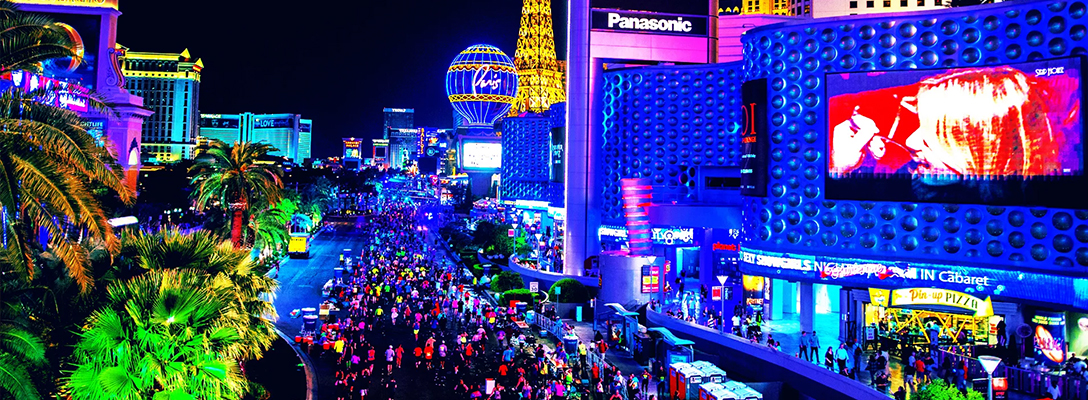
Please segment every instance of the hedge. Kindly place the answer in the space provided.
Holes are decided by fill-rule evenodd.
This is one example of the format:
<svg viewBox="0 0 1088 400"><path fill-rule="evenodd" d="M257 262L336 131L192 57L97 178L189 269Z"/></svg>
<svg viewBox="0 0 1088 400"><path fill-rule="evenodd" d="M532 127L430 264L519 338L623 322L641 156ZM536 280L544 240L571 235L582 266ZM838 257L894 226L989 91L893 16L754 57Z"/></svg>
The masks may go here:
<svg viewBox="0 0 1088 400"><path fill-rule="evenodd" d="M510 301L514 300L527 302L531 307L541 295L538 293L531 292L527 289L521 288L519 289L508 290L502 293L502 305L508 305Z"/></svg>
<svg viewBox="0 0 1088 400"><path fill-rule="evenodd" d="M558 303L583 303L588 302L590 298L588 290L582 283L574 279L568 278L560 280L551 286L549 290L549 300ZM556 287L561 287L561 293L557 297L556 292Z"/></svg>
<svg viewBox="0 0 1088 400"><path fill-rule="evenodd" d="M498 293L503 293L510 290L524 288L525 284L521 275L516 272L508 271L502 271L493 278L491 285L491 290Z"/></svg>

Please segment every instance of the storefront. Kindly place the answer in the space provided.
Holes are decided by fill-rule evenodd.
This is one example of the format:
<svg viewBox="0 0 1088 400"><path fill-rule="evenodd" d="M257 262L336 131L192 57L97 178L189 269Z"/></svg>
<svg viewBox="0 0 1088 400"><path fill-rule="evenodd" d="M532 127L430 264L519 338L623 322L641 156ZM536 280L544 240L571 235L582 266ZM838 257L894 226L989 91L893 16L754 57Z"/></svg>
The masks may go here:
<svg viewBox="0 0 1088 400"><path fill-rule="evenodd" d="M740 270L746 275L762 276L790 281L842 286L841 307L841 332L844 340L889 338L913 346L928 346L935 338L940 347L956 347L969 352L973 346L996 344L1007 339L1008 332L999 332L998 325L1012 329L1030 323L1033 313L1025 311L1025 304L1050 304L1054 307L1073 307L1075 278L1024 271L1015 271L986 267L972 267L903 261L871 260L771 252L741 248ZM1088 317L1084 323L1088 331Z"/></svg>

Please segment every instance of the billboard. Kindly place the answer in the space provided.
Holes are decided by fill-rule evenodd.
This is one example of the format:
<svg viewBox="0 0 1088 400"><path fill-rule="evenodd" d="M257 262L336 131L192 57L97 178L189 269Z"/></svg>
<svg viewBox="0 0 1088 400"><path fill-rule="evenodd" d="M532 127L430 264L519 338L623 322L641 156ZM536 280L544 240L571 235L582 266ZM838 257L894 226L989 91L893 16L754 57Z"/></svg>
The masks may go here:
<svg viewBox="0 0 1088 400"><path fill-rule="evenodd" d="M1079 106L1082 90L1082 58L1074 57L997 66L948 69L826 74L829 155L827 163L826 198L835 199L936 202L1006 205L1033 205L1080 208L1088 205L1083 194L1088 193L1083 165L1083 124Z"/></svg>
<svg viewBox="0 0 1088 400"><path fill-rule="evenodd" d="M98 15L48 14L54 21L55 28L66 34L74 44L74 50L78 57L61 58L49 60L42 63L43 75L62 81L75 84L92 90L96 89L97 72L99 67L98 52L101 45L100 31L102 16Z"/></svg>
<svg viewBox="0 0 1088 400"><path fill-rule="evenodd" d="M592 10L591 17L591 28L595 30L681 35L698 36L706 36L709 32L709 17L689 15L665 15L632 11L600 10Z"/></svg>
<svg viewBox="0 0 1088 400"><path fill-rule="evenodd" d="M461 154L462 164L463 168L470 169L497 169L501 168L502 154L502 147L500 142L464 142Z"/></svg>
<svg viewBox="0 0 1088 400"><path fill-rule="evenodd" d="M738 128L742 130L741 150L740 191L743 196L766 197L767 187L767 170L769 142L767 120L767 79L763 78L746 82L742 86L742 105L744 121Z"/></svg>
<svg viewBox="0 0 1088 400"><path fill-rule="evenodd" d="M1041 363L1052 366L1061 365L1065 360L1065 339L1066 321L1064 312L1037 311L1031 320L1034 336L1035 359Z"/></svg>
<svg viewBox="0 0 1088 400"><path fill-rule="evenodd" d="M289 128L293 129L295 120L294 116L288 116L284 117L272 117L254 118L253 123L253 127L257 129Z"/></svg>
<svg viewBox="0 0 1088 400"><path fill-rule="evenodd" d="M231 115L225 116L218 114L201 114L199 121L199 127L204 128L229 129L240 129L240 119L238 115L229 116Z"/></svg>
<svg viewBox="0 0 1088 400"><path fill-rule="evenodd" d="M50 106L62 108L77 112L87 112L89 103L88 89L68 82L40 75L22 71L13 71L0 76L0 91L5 91L12 87L16 87L27 93L41 89L40 96L37 96L37 101Z"/></svg>

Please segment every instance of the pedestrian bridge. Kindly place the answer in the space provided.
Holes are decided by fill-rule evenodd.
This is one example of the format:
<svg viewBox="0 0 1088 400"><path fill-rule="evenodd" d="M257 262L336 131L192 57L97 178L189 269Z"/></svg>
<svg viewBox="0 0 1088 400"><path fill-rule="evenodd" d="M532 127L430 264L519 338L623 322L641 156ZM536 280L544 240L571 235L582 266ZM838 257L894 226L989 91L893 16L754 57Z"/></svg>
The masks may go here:
<svg viewBox="0 0 1088 400"><path fill-rule="evenodd" d="M859 382L849 379L820 366L796 357L789 353L775 351L763 345L758 345L737 336L720 334L716 330L679 320L647 308L647 325L667 328L680 338L691 340L699 351L718 358L716 364L727 372L730 378L746 382L781 382L800 393L799 399L834 400L832 399L887 400L888 397Z"/></svg>

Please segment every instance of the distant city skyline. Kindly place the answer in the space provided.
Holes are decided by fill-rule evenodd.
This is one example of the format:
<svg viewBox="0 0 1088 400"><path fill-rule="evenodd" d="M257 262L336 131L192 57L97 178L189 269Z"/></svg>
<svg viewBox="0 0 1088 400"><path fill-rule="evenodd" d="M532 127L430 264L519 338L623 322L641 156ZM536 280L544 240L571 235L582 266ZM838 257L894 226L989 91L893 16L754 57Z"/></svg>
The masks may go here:
<svg viewBox="0 0 1088 400"><path fill-rule="evenodd" d="M341 137L381 138L384 107L416 109L415 125L444 128L453 126L452 109L445 94L444 79L448 65L460 51L473 44L488 43L512 55L516 49L522 1L490 0L438 2L422 9L414 2L346 3L338 6L338 12L330 13L328 7L298 7L299 3L275 0L258 7L205 0L195 0L183 8L172 8L166 13L155 2L121 1L117 42L138 52L179 52L186 48L216 67L202 76L200 113L280 112L302 114L319 126L313 139L313 157L333 157L342 152ZM566 2L554 2L553 11L558 57L564 59L566 46ZM297 29L283 29L285 8L292 8L293 21L302 21ZM202 21L200 29L193 29L192 21Z"/></svg>

